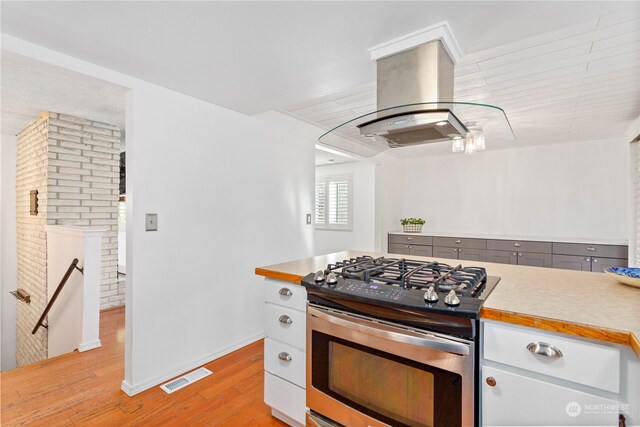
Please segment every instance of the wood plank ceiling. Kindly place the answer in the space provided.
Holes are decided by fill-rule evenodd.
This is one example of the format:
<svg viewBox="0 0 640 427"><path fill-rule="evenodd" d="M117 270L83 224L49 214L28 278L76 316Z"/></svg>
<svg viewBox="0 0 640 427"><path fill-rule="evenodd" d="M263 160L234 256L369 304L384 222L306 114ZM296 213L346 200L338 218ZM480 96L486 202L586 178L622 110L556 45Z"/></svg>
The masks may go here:
<svg viewBox="0 0 640 427"><path fill-rule="evenodd" d="M513 128L517 141L509 143L500 142L497 147L487 140L488 148L501 148L589 140L598 140L623 136L634 119L640 115L640 21L637 16L610 15L473 54L464 56L455 69L455 101L483 103L499 106L504 109ZM376 82L370 82L284 109L285 113L328 130L348 120L376 109ZM416 155L416 149L391 150L399 156ZM450 152L449 144L430 144L441 146L436 152Z"/></svg>

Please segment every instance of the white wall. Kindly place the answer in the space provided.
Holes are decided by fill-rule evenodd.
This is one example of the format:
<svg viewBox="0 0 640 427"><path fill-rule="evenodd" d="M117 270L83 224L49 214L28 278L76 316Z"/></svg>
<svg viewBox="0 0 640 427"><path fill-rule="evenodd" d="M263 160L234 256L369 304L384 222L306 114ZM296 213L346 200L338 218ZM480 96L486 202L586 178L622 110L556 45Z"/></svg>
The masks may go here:
<svg viewBox="0 0 640 427"><path fill-rule="evenodd" d="M375 212L376 212L375 235L375 250L381 252L387 252L387 232L398 230L400 226L399 221L403 195L402 187L403 183L403 160L391 156L383 153L377 155L372 159L376 165L375 183L376 201Z"/></svg>
<svg viewBox="0 0 640 427"><path fill-rule="evenodd" d="M9 291L16 289L17 279L16 234L16 139L14 135L1 134L0 139L0 269L0 296L1 348L0 371L12 369L16 366L16 300L9 295Z"/></svg>
<svg viewBox="0 0 640 427"><path fill-rule="evenodd" d="M353 196L353 226L351 231L335 230L315 230L314 243L314 254L319 255L349 249L373 251L375 246L375 164L367 161L361 161L341 164L316 166L316 177L333 175L352 174Z"/></svg>
<svg viewBox="0 0 640 427"><path fill-rule="evenodd" d="M130 88L127 94L127 279L124 389L130 394L141 391L262 336L263 282L254 272L255 267L311 255L313 251L313 228L305 224L305 214L313 212L314 148L320 130L277 113L248 117L104 68L4 35L1 48ZM144 232L144 213L158 213L158 232Z"/></svg>
<svg viewBox="0 0 640 427"><path fill-rule="evenodd" d="M628 141L616 140L570 143L481 152L474 156L457 155L406 159L404 163L403 184L404 193L401 216L424 217L427 221L423 231L432 231L487 234L485 235L548 236L560 239L575 237L624 240L628 237L629 152Z"/></svg>
<svg viewBox="0 0 640 427"><path fill-rule="evenodd" d="M264 336L262 280L254 274L254 267L312 255L312 227L305 224L305 214L311 212L314 178L314 145L319 130L277 113L248 117L162 88L145 86L132 90L127 133L127 207L131 213L127 218L127 280L132 294L126 303L132 325L130 341L132 352L131 366L126 375L124 387L136 392ZM159 231L144 232L144 213L157 213Z"/></svg>

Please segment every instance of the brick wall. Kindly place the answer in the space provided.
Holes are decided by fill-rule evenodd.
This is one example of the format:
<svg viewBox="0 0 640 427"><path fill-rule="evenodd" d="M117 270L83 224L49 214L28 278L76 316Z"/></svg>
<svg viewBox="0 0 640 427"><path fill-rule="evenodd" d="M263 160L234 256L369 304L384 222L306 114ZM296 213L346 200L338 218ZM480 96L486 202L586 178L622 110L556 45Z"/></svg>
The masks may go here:
<svg viewBox="0 0 640 427"><path fill-rule="evenodd" d="M48 119L47 115L43 115L17 136L16 201L17 251L17 286L27 291L31 296L31 304L16 303L16 364L22 366L47 358L47 330L42 328L33 336L31 331L47 304L46 236L45 229L47 218L47 135ZM30 190L38 190L39 212L37 216L30 215Z"/></svg>
<svg viewBox="0 0 640 427"><path fill-rule="evenodd" d="M17 304L17 333L16 342L18 367L47 357L47 329L41 328L35 336L30 333L47 303L47 265L45 224L52 224L99 227L106 229L102 242L101 309L124 304L124 282L117 281L117 262L119 170L119 150L121 135L119 128L112 125L67 115L49 112L41 114L39 119L19 134L17 152L17 220L18 286L28 291L32 297L32 304ZM29 192L34 189L39 191L39 213L36 217L29 214Z"/></svg>
<svg viewBox="0 0 640 427"><path fill-rule="evenodd" d="M105 308L124 304L124 287L118 284L117 275L117 258L119 175L119 151L121 135L120 130L116 126L67 115L49 112L48 153L48 196L49 200L48 219L50 224L63 224L102 227L107 229L102 241L101 308Z"/></svg>

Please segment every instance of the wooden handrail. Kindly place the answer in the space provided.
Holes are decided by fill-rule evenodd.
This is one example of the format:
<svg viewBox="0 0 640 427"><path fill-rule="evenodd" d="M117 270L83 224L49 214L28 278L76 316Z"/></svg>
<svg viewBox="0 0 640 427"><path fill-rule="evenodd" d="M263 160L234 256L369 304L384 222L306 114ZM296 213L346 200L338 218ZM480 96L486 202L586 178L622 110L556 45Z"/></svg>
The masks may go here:
<svg viewBox="0 0 640 427"><path fill-rule="evenodd" d="M32 331L32 335L36 333L40 326L42 326L48 329L48 326L44 326L43 322L67 281L74 269L76 269L82 273L83 273L83 269L76 266L79 262L77 258L74 258L67 270L61 281L55 291L51 299L48 303L40 318Z"/></svg>

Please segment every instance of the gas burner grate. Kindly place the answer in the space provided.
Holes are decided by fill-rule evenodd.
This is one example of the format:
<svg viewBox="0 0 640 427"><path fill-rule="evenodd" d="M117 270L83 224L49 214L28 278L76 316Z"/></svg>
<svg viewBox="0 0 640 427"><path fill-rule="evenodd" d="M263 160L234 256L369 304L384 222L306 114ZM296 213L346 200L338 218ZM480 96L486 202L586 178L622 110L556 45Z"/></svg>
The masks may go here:
<svg viewBox="0 0 640 427"><path fill-rule="evenodd" d="M328 265L325 275L332 271L346 279L353 279L401 287L407 289L425 289L431 286L438 292L448 292L454 289L459 295L476 296L486 282L486 269L479 267L464 267L460 265L453 267L444 263L391 258L379 257L361 256Z"/></svg>

